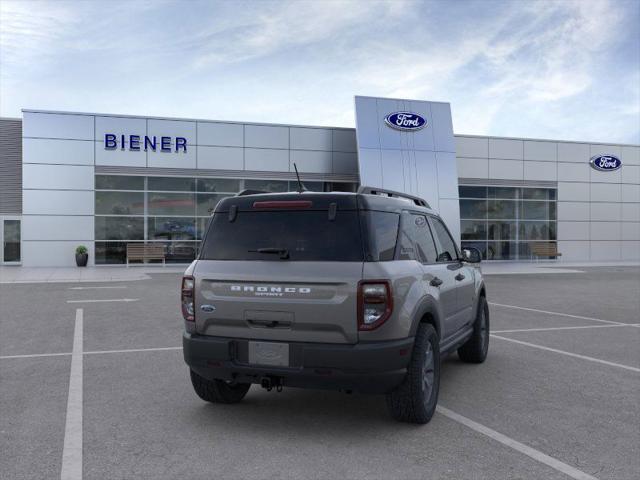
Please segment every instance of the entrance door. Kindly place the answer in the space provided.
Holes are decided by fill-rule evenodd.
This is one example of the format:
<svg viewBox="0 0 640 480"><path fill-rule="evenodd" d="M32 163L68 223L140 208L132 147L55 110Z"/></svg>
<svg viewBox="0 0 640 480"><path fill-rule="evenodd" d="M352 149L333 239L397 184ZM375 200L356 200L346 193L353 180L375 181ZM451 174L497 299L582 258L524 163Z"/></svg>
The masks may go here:
<svg viewBox="0 0 640 480"><path fill-rule="evenodd" d="M21 223L20 218L2 217L0 223L0 238L2 241L2 249L0 253L0 260L4 264L21 264Z"/></svg>

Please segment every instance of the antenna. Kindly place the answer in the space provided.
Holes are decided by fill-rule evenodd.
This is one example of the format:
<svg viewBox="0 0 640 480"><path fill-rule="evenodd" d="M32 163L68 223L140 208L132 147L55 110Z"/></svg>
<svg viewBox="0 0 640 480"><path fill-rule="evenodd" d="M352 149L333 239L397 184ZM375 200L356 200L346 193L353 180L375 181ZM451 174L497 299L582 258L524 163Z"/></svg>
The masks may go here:
<svg viewBox="0 0 640 480"><path fill-rule="evenodd" d="M302 193L306 191L308 191L307 190L304 185L300 179L300 178L296 163L295 162L293 163L297 179L298 185L299 186L298 193Z"/></svg>

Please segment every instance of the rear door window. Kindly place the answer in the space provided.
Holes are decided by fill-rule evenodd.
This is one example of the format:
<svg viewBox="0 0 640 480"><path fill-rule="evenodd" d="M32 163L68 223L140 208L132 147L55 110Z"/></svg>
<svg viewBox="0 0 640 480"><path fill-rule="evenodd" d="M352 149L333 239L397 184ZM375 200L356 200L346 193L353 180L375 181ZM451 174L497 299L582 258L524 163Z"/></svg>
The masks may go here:
<svg viewBox="0 0 640 480"><path fill-rule="evenodd" d="M390 261L394 259L396 245L398 234L399 214L390 212L369 211L362 212L365 235L367 242L367 261Z"/></svg>
<svg viewBox="0 0 640 480"><path fill-rule="evenodd" d="M271 261L362 261L364 257L358 215L358 211L339 211L333 220L329 220L328 211L294 210L281 210L279 211L239 211L234 221L229 221L229 215L223 212L214 215L207 233L200 258L204 260L248 260ZM269 250L287 251L286 259L279 253L268 253Z"/></svg>
<svg viewBox="0 0 640 480"><path fill-rule="evenodd" d="M405 212L402 217L402 224L400 240L400 246L398 260L416 260L422 263L432 263L436 261L436 249L426 216L420 214Z"/></svg>
<svg viewBox="0 0 640 480"><path fill-rule="evenodd" d="M443 223L440 219L433 217L430 218L434 234L438 238L437 262L450 262L458 259L457 249L451 236Z"/></svg>

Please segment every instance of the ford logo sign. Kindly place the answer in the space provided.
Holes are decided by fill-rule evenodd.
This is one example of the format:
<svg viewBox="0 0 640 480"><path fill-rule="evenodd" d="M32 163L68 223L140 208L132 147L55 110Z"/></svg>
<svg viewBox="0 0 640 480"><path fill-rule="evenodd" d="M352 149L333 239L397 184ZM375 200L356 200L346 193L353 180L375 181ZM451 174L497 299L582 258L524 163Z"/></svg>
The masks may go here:
<svg viewBox="0 0 640 480"><path fill-rule="evenodd" d="M612 155L599 155L591 158L590 163L593 168L600 171L613 171L617 170L621 168L622 164L621 160L617 157Z"/></svg>
<svg viewBox="0 0 640 480"><path fill-rule="evenodd" d="M404 112L395 112L386 116L384 120L387 125L392 128L404 131L416 131L424 128L427 124L426 119L416 113Z"/></svg>

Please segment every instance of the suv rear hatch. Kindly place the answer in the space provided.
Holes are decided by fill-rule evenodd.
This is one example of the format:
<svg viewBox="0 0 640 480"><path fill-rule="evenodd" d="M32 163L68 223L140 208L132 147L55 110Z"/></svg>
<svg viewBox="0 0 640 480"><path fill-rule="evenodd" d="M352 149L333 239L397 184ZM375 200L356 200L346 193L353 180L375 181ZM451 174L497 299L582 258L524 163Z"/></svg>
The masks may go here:
<svg viewBox="0 0 640 480"><path fill-rule="evenodd" d="M233 197L220 202L212 219L203 243L203 249L194 271L195 285L196 331L201 334L225 337L285 341L336 343L357 343L357 288L362 276L364 254L360 224L355 195L305 194L255 195Z"/></svg>

